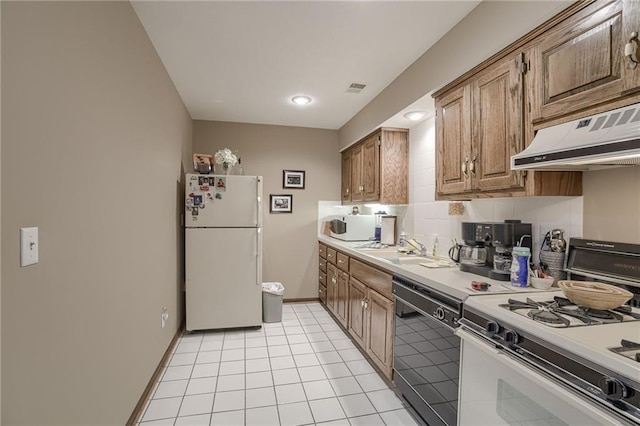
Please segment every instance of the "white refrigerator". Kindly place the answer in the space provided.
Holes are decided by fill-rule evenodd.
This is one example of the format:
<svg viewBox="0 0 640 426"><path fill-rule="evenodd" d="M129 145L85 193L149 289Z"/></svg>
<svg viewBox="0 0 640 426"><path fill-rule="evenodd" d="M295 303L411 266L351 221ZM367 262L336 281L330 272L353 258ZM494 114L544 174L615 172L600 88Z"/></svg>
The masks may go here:
<svg viewBox="0 0 640 426"><path fill-rule="evenodd" d="M186 327L187 331L210 329L262 326L262 176L212 175L187 174L185 198L185 259Z"/></svg>

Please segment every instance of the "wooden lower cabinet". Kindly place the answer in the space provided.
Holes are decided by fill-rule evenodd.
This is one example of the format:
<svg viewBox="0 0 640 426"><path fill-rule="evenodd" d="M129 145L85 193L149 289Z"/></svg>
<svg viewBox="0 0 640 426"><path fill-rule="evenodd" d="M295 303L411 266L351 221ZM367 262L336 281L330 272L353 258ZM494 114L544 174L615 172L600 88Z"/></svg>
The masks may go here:
<svg viewBox="0 0 640 426"><path fill-rule="evenodd" d="M395 305L391 293L391 274L376 268L326 246L326 262L320 262L319 298L337 321L348 331L352 338L369 357L388 379L392 379L394 319Z"/></svg>
<svg viewBox="0 0 640 426"><path fill-rule="evenodd" d="M361 347L366 348L365 339L365 324L366 326L365 315L366 311L364 307L364 301L368 294L368 287L353 277L350 279L349 290L349 311L350 313L348 327L347 326L349 332L353 338Z"/></svg>
<svg viewBox="0 0 640 426"><path fill-rule="evenodd" d="M338 274L336 266L330 263L327 266L327 281L326 285L327 289L326 304L327 308L332 312L334 312L337 298L337 278Z"/></svg>
<svg viewBox="0 0 640 426"><path fill-rule="evenodd" d="M366 317L367 321L368 338L366 340L366 351L382 371L391 379L393 362L393 343L394 321L394 301L386 298L375 291L370 289L365 307L367 311Z"/></svg>
<svg viewBox="0 0 640 426"><path fill-rule="evenodd" d="M336 296L333 313L336 317L343 327L347 328L348 312L349 276L349 274L342 271L338 271L335 295Z"/></svg>
<svg viewBox="0 0 640 426"><path fill-rule="evenodd" d="M318 289L319 296L320 302L326 305L327 295L327 290L326 286L322 285L319 285L319 291Z"/></svg>
<svg viewBox="0 0 640 426"><path fill-rule="evenodd" d="M349 315L348 330L352 337L365 351L381 371L391 380L392 376L393 356L394 302L359 281L351 276L349 290Z"/></svg>

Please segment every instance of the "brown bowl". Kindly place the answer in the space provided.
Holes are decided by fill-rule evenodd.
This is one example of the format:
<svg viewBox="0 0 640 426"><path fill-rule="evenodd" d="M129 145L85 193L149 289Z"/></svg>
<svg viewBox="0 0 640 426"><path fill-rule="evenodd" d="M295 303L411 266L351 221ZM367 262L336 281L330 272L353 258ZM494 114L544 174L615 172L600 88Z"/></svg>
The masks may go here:
<svg viewBox="0 0 640 426"><path fill-rule="evenodd" d="M558 281L558 286L569 300L577 305L593 309L604 310L613 309L621 306L627 301L633 297L632 293L619 287L598 282L573 281L567 280Z"/></svg>

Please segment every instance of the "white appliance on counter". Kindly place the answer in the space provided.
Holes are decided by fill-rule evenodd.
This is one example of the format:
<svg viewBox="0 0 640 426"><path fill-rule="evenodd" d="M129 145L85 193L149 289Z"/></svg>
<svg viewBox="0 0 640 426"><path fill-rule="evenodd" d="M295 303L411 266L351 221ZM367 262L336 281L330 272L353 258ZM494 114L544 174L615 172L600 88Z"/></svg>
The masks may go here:
<svg viewBox="0 0 640 426"><path fill-rule="evenodd" d="M186 327L188 331L209 329L262 326L262 190L262 176L207 175L187 174L185 197L185 231Z"/></svg>
<svg viewBox="0 0 640 426"><path fill-rule="evenodd" d="M330 220L330 225L331 237L345 241L366 241L374 236L375 228L375 215L345 215L343 216L336 216Z"/></svg>

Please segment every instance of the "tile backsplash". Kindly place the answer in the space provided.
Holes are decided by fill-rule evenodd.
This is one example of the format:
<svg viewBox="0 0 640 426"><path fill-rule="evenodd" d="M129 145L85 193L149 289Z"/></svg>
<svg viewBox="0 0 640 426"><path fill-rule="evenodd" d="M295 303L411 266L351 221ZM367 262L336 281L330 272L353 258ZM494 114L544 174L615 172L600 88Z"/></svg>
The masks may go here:
<svg viewBox="0 0 640 426"><path fill-rule="evenodd" d="M565 230L565 238L582 236L583 220L583 197L528 197L480 199L463 202L464 210L462 215L449 215L449 201L435 201L435 119L431 118L410 129L410 177L409 181L410 191L410 206L406 208L405 231L429 247L433 244L434 235L438 234L440 249L444 254L451 245L454 238L460 240L460 223L466 221L502 221L506 219L519 219L523 222L532 224L534 261L537 261L537 255L545 233L552 229L559 228Z"/></svg>

